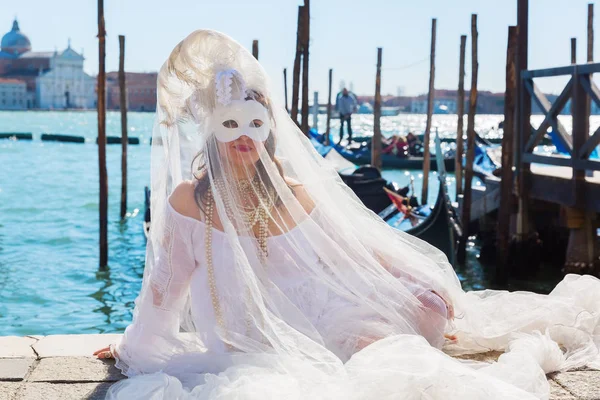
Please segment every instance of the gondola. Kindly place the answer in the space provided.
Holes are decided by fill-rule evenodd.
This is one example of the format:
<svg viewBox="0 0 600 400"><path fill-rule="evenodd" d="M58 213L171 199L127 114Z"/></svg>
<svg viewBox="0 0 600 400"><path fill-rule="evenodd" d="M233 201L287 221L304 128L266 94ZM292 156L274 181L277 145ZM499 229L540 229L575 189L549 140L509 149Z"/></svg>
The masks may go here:
<svg viewBox="0 0 600 400"><path fill-rule="evenodd" d="M150 231L150 214L151 216L150 207L150 190L147 186L144 188L145 194L145 199L144 216L143 229L146 239L148 239Z"/></svg>
<svg viewBox="0 0 600 400"><path fill-rule="evenodd" d="M341 157L334 146L324 145L311 137L311 142L319 154L326 160L332 163L344 183L353 190L366 207L378 214L390 206L392 202L384 190L386 189L405 197L410 189L407 187L402 188L394 182L389 182L382 177L378 169L368 165L358 167Z"/></svg>
<svg viewBox="0 0 600 400"><path fill-rule="evenodd" d="M449 195L446 176L446 171L444 167L444 163L440 161L437 166L438 170L439 188L437 197L434 206L425 218L422 218L419 224L411 228L402 231L423 240L442 251L447 257L450 263L454 266L456 261L456 246L458 238L462 235L462 231L458 221L459 221L456 211L452 205ZM394 204L393 204L379 214L385 221L389 221L400 212ZM435 137L436 153L440 155L441 149L439 137Z"/></svg>
<svg viewBox="0 0 600 400"><path fill-rule="evenodd" d="M390 169L396 169L419 170L423 169L423 157L412 156L405 158L398 157L390 154L382 154L381 157L383 168ZM353 152L354 151L345 150L340 153L343 157L352 162L359 165L369 164L371 157L371 150L366 148L361 150ZM453 158L445 158L443 164L447 172L448 171L454 171L455 163ZM433 171L437 170L437 163L434 157L431 157L430 162L430 170Z"/></svg>
<svg viewBox="0 0 600 400"><path fill-rule="evenodd" d="M371 160L370 138L365 138L360 142L354 142L360 145L357 147L347 147L337 144L331 145L342 157L356 165L365 165L370 164ZM381 154L382 166L387 169L398 169L419 170L423 170L423 157L418 156L400 157L390 154ZM448 157L443 154L445 171L453 172L455 167L454 156ZM320 142L324 136L312 128L309 132L310 137ZM430 160L430 170L434 171L437 170L437 163L433 155Z"/></svg>
<svg viewBox="0 0 600 400"><path fill-rule="evenodd" d="M439 186L438 196L434 208L427 211L427 216L420 218L419 224L404 231L429 243L444 252L451 264L455 265L455 256L456 238L462 234L456 213L449 197L446 176L447 172L441 158L435 157L436 160L440 160L436 166L438 170ZM387 222L400 212L386 193L384 187L406 198L407 188L398 188L397 184L388 182L382 178L378 170L368 166L358 167L353 173L345 172L338 167L338 172L345 183L352 189L368 208L374 211ZM334 146L327 146L320 143L315 139L311 138L314 148L326 159L337 160L337 151ZM441 140L436 135L436 154L441 154ZM411 207L416 208L413 202ZM420 206L424 209L428 206ZM380 208L387 204L385 208Z"/></svg>

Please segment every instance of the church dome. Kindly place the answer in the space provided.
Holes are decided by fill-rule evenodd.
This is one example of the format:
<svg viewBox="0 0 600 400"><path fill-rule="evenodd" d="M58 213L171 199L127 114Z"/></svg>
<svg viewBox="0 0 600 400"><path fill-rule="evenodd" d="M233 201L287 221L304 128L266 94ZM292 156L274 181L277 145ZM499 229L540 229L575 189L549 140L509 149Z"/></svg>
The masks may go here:
<svg viewBox="0 0 600 400"><path fill-rule="evenodd" d="M19 28L18 21L15 19L13 23L13 26L11 31L5 34L2 38L0 46L2 51L5 52L16 55L19 55L31 50L31 44L29 38L21 32Z"/></svg>

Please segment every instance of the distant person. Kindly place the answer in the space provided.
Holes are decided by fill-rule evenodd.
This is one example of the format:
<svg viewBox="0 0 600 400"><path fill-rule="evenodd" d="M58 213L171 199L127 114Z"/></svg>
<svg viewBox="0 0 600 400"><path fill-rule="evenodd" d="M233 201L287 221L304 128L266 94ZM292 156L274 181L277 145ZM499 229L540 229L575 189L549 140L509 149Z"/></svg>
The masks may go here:
<svg viewBox="0 0 600 400"><path fill-rule="evenodd" d="M356 96L345 88L343 88L342 92L337 96L336 103L336 109L339 113L340 119L340 132L338 144L340 144L343 138L343 134L344 122L347 122L348 140L349 145L352 141L352 136L351 119L352 113L357 111L358 102Z"/></svg>
<svg viewBox="0 0 600 400"><path fill-rule="evenodd" d="M406 137L406 140L408 144L408 150L410 155L413 156L422 156L423 154L423 145L420 139L415 135L411 132L409 132Z"/></svg>

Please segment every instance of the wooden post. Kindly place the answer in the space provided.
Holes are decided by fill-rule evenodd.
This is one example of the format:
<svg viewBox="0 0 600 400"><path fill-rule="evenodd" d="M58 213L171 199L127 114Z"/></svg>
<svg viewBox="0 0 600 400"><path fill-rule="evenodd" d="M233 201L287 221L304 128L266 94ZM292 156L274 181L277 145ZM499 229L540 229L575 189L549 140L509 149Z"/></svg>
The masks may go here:
<svg viewBox="0 0 600 400"><path fill-rule="evenodd" d="M430 167L430 133L432 121L433 105L434 97L435 57L436 29L436 18L432 19L431 32L430 68L427 116L426 125L423 143L424 152L423 163L423 182L421 198L421 204L427 204L428 200L428 182Z"/></svg>
<svg viewBox="0 0 600 400"><path fill-rule="evenodd" d="M518 28L518 43L517 66L518 88L517 106L518 118L517 142L518 146L515 154L516 160L516 170L518 177L519 210L517 216L517 241L522 242L528 240L530 234L529 213L529 208L530 164L522 161L522 156L525 145L529 139L531 132L530 115L531 117L531 96L522 84L520 76L521 72L528 69L528 0L518 0L517 14Z"/></svg>
<svg viewBox="0 0 600 400"><path fill-rule="evenodd" d="M331 111L331 107L332 85L332 69L329 69L328 95L327 111L326 126L325 139L324 144L329 146L330 142L330 129Z"/></svg>
<svg viewBox="0 0 600 400"><path fill-rule="evenodd" d="M260 58L258 57L259 53L258 40L253 40L252 47L252 53L254 57L258 60Z"/></svg>
<svg viewBox="0 0 600 400"><path fill-rule="evenodd" d="M382 166L381 157L381 130L380 126L381 112L381 76L382 54L382 48L377 48L377 59L376 80L374 104L374 130L371 149L372 147L371 165L381 170Z"/></svg>
<svg viewBox="0 0 600 400"><path fill-rule="evenodd" d="M571 64L576 64L576 38L571 38Z"/></svg>
<svg viewBox="0 0 600 400"><path fill-rule="evenodd" d="M584 273L591 269L594 263L594 249L595 235L592 225L593 213L586 212L584 204L586 195L585 182L586 170L573 170L573 189L575 201L575 205L567 210L567 215L576 216L580 218L568 218L570 233L567 248L565 272L569 273L573 272ZM573 77L574 83L572 89L571 105L572 123L572 160L579 159L580 150L589 137L589 114L590 110L588 106L590 100L581 83L581 79L587 79L585 75L580 75L576 68ZM573 51L575 39L571 38L572 64L576 64L576 59ZM572 223L577 219L580 223Z"/></svg>
<svg viewBox="0 0 600 400"><path fill-rule="evenodd" d="M587 36L587 63L593 63L593 43L594 39L593 22L594 5L591 2L588 6ZM591 114L591 98L588 96L586 96L586 102L585 106L587 115L590 116ZM586 176L593 176L594 171L586 171ZM590 220L593 218L587 218L593 215L589 215L585 220ZM590 75L590 80L593 80L593 75Z"/></svg>
<svg viewBox="0 0 600 400"><path fill-rule="evenodd" d="M318 92L316 91L314 92L313 103L313 121L312 128L318 130L318 119L319 109Z"/></svg>
<svg viewBox="0 0 600 400"><path fill-rule="evenodd" d="M302 20L304 16L304 10L303 6L299 6L298 9L297 41L296 46L296 53L294 61L293 72L292 102L291 107L291 117L294 122L298 125L298 114L299 92L300 69L301 65L302 53L302 24L303 26Z"/></svg>
<svg viewBox="0 0 600 400"><path fill-rule="evenodd" d="M304 8L303 27L302 31L303 35L302 80L302 102L301 129L308 137L309 124L308 126L309 104L309 50L310 28L310 0L304 0Z"/></svg>
<svg viewBox="0 0 600 400"><path fill-rule="evenodd" d="M459 82L457 104L457 114L458 118L457 125L456 150L455 165L456 193L456 197L463 193L463 189L462 180L463 176L462 172L462 162L464 150L463 141L464 108L465 97L464 88L465 64L465 52L467 36L462 34L460 44Z"/></svg>
<svg viewBox="0 0 600 400"><path fill-rule="evenodd" d="M105 70L105 48L106 44L105 40L106 36L104 14L104 0L98 0L98 24L99 54L99 71L97 79L97 86L98 90L97 97L98 137L99 184L99 248L100 252L99 259L99 267L103 270L108 264L107 222L108 202L108 184L106 162L106 92L105 87L106 83Z"/></svg>
<svg viewBox="0 0 600 400"><path fill-rule="evenodd" d="M284 90L284 96L285 108L287 112L289 112L288 101L288 96L287 77L287 68L284 68L283 70Z"/></svg>
<svg viewBox="0 0 600 400"><path fill-rule="evenodd" d="M121 124L122 135L121 133L122 154L121 163L122 177L121 200L120 214L121 220L124 220L127 210L127 155L128 141L127 118L127 113L128 109L127 102L127 93L125 75L124 59L125 57L125 38L123 35L119 35L120 58L119 61L119 76L120 98Z"/></svg>
<svg viewBox="0 0 600 400"><path fill-rule="evenodd" d="M495 281L499 284L505 285L509 279L508 259L510 239L509 235L512 200L513 196L513 168L515 113L517 82L516 60L517 50L518 28L515 26L510 26L508 32L507 58L506 65L506 83L504 117L504 131L502 141L502 162L500 196L500 201L498 213L497 238L497 247L496 254L497 260Z"/></svg>
<svg viewBox="0 0 600 400"><path fill-rule="evenodd" d="M471 214L472 188L473 168L475 148L475 127L474 127L477 102L477 77L478 71L477 42L478 38L477 25L477 15L473 14L471 19L472 59L472 69L471 84L469 102L467 133L467 146L465 172L464 193L462 215L463 235L460 241L458 251L458 259L460 263L464 263L466 258L466 244L469 234L469 227Z"/></svg>
<svg viewBox="0 0 600 400"><path fill-rule="evenodd" d="M593 60L593 51L594 35L593 24L594 8L594 4L590 3L588 6L588 12L587 35L587 62L592 64Z"/></svg>

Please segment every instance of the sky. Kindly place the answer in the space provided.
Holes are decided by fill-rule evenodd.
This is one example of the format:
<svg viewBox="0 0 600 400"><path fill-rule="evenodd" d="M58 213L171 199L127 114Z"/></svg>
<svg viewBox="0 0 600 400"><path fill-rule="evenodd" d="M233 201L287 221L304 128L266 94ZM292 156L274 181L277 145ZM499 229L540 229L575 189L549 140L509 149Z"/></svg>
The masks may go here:
<svg viewBox="0 0 600 400"><path fill-rule="evenodd" d="M478 14L479 90L504 91L506 48L508 26L516 24L516 0L311 0L310 76L309 81L310 92L319 91L321 103L326 102L329 68L333 69L333 93L339 89L342 81L357 94L372 95L375 89L377 47L383 47L382 80L382 93L412 95L424 93L428 90L431 19L437 17L437 29L435 87L441 89L456 89L458 84L460 35L467 34L466 88L470 87L470 28L471 14ZM259 39L259 59L271 78L275 93L283 94L283 68L288 68L288 86L291 93L291 79L295 47L298 6L304 3L299 0L105 0L105 15L107 35L106 71L118 70L118 34L126 37L126 71L157 71L176 44L196 29L214 29L229 35L251 50L252 39ZM92 0L0 0L0 36L9 31L16 15L22 32L30 38L34 51L64 50L70 37L73 49L84 52L86 72L94 75L98 72L97 2ZM578 60L585 61L587 30L587 0L529 0L529 65L531 70L570 64L570 38L576 36ZM562 79L540 83L541 90L556 93L561 91ZM600 27L600 7L597 7L596 32ZM600 58L600 37L595 42L595 52Z"/></svg>

